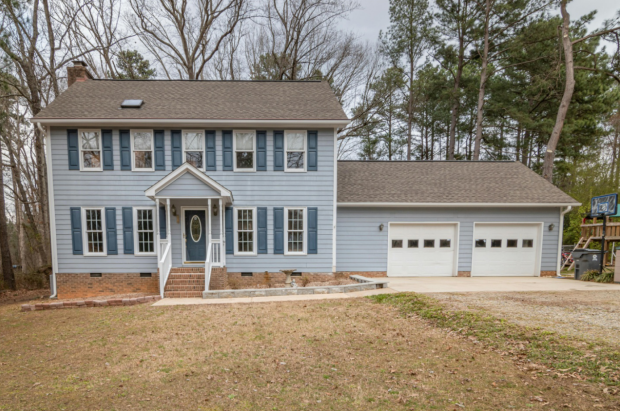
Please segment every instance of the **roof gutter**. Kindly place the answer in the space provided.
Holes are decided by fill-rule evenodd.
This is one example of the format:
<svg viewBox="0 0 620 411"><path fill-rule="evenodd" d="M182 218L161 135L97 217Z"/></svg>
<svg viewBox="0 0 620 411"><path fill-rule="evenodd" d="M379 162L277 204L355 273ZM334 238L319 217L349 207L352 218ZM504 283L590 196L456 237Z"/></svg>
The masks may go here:
<svg viewBox="0 0 620 411"><path fill-rule="evenodd" d="M356 203L352 202L338 202L337 207L349 207L353 208L358 207L391 207L414 208L434 207L435 208L468 207L568 207L581 205L577 202L573 203L401 203L379 202L360 202Z"/></svg>
<svg viewBox="0 0 620 411"><path fill-rule="evenodd" d="M187 127L199 127L203 126L218 127L229 127L233 126L246 127L254 127L258 126L269 127L326 127L324 128L344 127L350 123L350 120L335 119L331 120L281 119L256 120L222 119L150 119L146 118L132 119L113 118L91 119L61 118L32 118L30 122L48 126L146 126L151 127L155 126L166 127L178 126Z"/></svg>

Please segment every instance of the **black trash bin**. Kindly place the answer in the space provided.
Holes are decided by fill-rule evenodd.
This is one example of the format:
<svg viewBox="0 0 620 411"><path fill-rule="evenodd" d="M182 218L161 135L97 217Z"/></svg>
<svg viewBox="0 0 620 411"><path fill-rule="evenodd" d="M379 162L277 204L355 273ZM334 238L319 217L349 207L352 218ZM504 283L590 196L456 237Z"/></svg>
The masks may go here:
<svg viewBox="0 0 620 411"><path fill-rule="evenodd" d="M582 275L587 271L592 270L599 270L600 266L601 250L591 249L575 249L572 254L575 261L575 279L580 280Z"/></svg>

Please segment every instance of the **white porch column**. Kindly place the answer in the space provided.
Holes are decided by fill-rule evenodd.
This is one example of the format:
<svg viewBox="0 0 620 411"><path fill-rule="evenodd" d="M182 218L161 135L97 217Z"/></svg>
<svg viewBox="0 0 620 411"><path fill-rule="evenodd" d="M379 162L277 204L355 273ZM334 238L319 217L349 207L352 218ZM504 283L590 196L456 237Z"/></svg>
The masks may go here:
<svg viewBox="0 0 620 411"><path fill-rule="evenodd" d="M159 221L159 201L160 200L156 199L154 200L155 204L155 212L153 213L155 230L156 230L156 242L155 246L158 266L159 269L159 263L161 256L160 244L161 244L160 232Z"/></svg>
<svg viewBox="0 0 620 411"><path fill-rule="evenodd" d="M207 255L209 250L212 246L212 238L211 219L211 207L212 203L210 197L208 200L208 207L207 211L208 221L208 239L209 239L208 244Z"/></svg>
<svg viewBox="0 0 620 411"><path fill-rule="evenodd" d="M170 198L166 199L166 238L168 242L168 244L172 245L171 232L171 219L170 214L171 213Z"/></svg>
<svg viewBox="0 0 620 411"><path fill-rule="evenodd" d="M219 201L220 219L220 253L221 265L224 266L226 265L226 249L225 236L224 217L225 211L222 206L222 200L220 197Z"/></svg>

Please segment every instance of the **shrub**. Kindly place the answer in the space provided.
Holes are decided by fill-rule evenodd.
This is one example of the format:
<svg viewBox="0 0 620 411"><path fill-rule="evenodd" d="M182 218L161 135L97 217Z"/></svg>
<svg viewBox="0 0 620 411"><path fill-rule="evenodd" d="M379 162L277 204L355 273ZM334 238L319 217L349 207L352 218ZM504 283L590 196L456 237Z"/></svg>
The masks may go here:
<svg viewBox="0 0 620 411"><path fill-rule="evenodd" d="M307 275L302 275L301 279L300 277L300 282L303 287L305 287L309 284L311 280L310 277L306 276Z"/></svg>
<svg viewBox="0 0 620 411"><path fill-rule="evenodd" d="M266 287L267 288L271 288L271 277L268 271L265 271L264 278L263 277L263 282Z"/></svg>
<svg viewBox="0 0 620 411"><path fill-rule="evenodd" d="M588 270L579 278L583 281L587 281L603 283L611 283L614 279L614 272L608 269L604 269L601 275L598 270Z"/></svg>

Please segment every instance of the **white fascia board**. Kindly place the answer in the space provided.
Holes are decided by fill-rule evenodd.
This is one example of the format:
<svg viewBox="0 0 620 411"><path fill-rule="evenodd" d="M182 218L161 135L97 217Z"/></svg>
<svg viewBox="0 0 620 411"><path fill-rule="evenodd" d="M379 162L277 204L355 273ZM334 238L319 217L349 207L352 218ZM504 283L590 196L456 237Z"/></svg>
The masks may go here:
<svg viewBox="0 0 620 411"><path fill-rule="evenodd" d="M186 173L190 173L201 181L215 190L219 191L220 195L224 197L228 197L232 200L232 192L193 166L186 162L175 170L150 187L145 191L145 195L151 199L155 199L157 193L171 184Z"/></svg>
<svg viewBox="0 0 620 411"><path fill-rule="evenodd" d="M507 208L512 207L554 207L579 206L581 203L391 203L387 202L383 203L379 202L355 203L340 202L336 205L339 207L381 207L424 208L432 207L437 208L468 207L503 207Z"/></svg>
<svg viewBox="0 0 620 411"><path fill-rule="evenodd" d="M282 120L278 119L264 120L244 120L222 119L70 119L72 118L60 119L32 118L31 122L47 126L84 127L88 126L107 127L132 127L149 126L150 128L157 127L181 127L185 128L200 127L227 127L266 128L264 127L283 128L291 127L312 128L342 128L347 126L351 120L306 120L302 119L294 120Z"/></svg>

